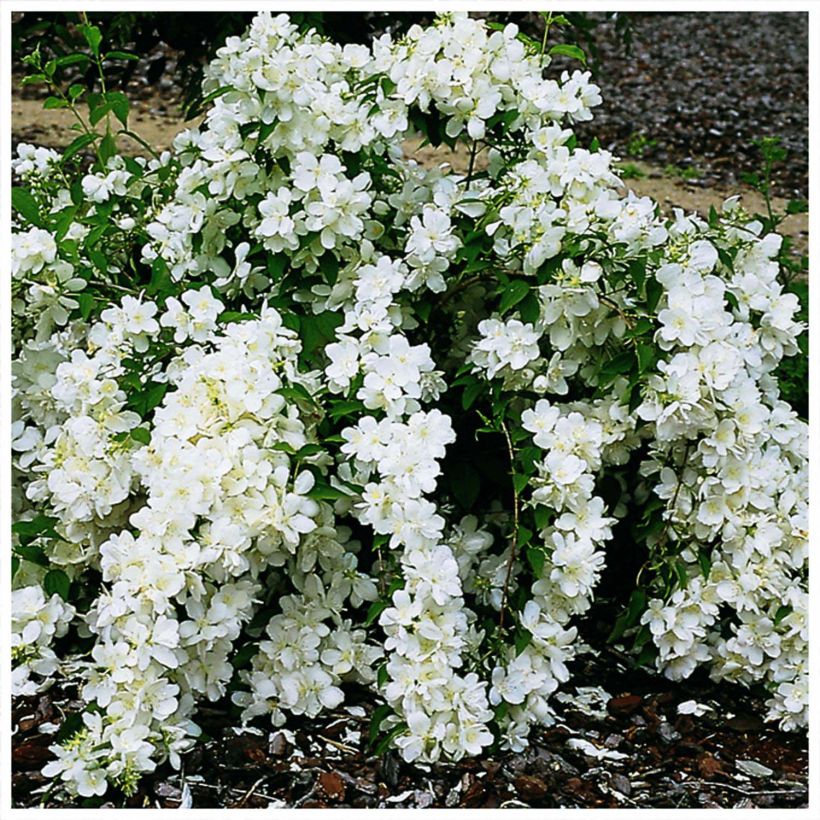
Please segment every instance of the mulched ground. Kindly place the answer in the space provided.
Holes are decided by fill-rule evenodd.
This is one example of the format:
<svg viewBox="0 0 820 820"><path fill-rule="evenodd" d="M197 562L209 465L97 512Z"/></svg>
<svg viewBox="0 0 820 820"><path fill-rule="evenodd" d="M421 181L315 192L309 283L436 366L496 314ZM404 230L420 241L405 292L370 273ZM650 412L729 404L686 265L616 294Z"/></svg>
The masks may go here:
<svg viewBox="0 0 820 820"><path fill-rule="evenodd" d="M596 109L592 124L576 130L598 136L603 145L627 157L632 143L633 155L663 166L668 164L698 172L697 182L707 187L720 183L737 184L739 173L759 170L760 159L752 140L768 136L781 138L791 157L777 170L775 190L784 197L807 197L808 185L808 13L699 12L695 13L630 13L632 37L631 56L624 56L624 43L610 20L594 29L602 69L596 79L602 90L603 104Z"/></svg>
<svg viewBox="0 0 820 820"><path fill-rule="evenodd" d="M555 726L534 733L531 747L520 755L505 753L449 764L410 766L391 751L376 757L368 748L371 701L366 692L353 693L346 706L318 721L294 722L284 729L263 728L238 734L228 709L205 709L199 719L209 739L187 757L182 775L165 766L147 779L138 793L129 799L117 794L88 805L147 807L358 807L659 807L804 807L808 800L808 753L805 733L786 734L761 721L762 701L735 685L717 687L702 676L677 684L635 668L615 650L576 661L573 679L581 705L556 701L561 717ZM18 701L14 708L13 791L16 806L41 806L47 783L39 771L49 759L50 722L78 705L56 692ZM677 705L691 699L711 708L702 717L678 713ZM51 807L66 805L57 792L44 802Z"/></svg>

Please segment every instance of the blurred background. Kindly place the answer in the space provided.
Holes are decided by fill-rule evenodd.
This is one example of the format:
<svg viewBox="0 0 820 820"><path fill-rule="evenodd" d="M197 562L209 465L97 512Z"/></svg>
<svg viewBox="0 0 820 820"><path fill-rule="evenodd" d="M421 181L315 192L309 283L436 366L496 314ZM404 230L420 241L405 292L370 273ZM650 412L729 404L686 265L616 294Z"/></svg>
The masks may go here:
<svg viewBox="0 0 820 820"><path fill-rule="evenodd" d="M790 157L775 172L775 192L787 198L807 196L808 144L808 22L806 13L642 13L566 12L567 25L551 26L549 43L575 43L583 49L604 99L592 122L579 129L579 138L597 136L602 145L620 155L626 178L638 181L660 172L697 190L736 185L760 165L755 139L779 136ZM253 15L249 12L92 12L89 20L101 27L109 47L136 52L142 59L118 64L116 78L133 101L141 131L153 145L167 146L197 97L202 68L228 36L241 34ZM415 23L430 23L431 14L379 12L301 12L291 15L302 28L314 28L340 43L365 42L388 31L398 36ZM14 69L22 74L21 58L40 42L42 50L61 57L82 45L74 26L78 13L29 11L14 14L13 27ZM22 89L15 83L13 138L58 146L66 142L61 130L66 111L43 112L35 100L46 93L35 86ZM540 42L545 25L541 14L500 12L481 15L499 23L516 22L521 30ZM552 67L556 70L581 68L578 61L558 55Z"/></svg>

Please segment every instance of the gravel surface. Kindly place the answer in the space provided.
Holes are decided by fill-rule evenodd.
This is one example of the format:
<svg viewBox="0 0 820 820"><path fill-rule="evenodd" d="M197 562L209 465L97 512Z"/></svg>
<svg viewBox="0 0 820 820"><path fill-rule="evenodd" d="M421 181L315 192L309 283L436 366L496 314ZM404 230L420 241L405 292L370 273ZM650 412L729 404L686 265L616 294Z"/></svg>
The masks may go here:
<svg viewBox="0 0 820 820"><path fill-rule="evenodd" d="M791 156L776 174L776 191L785 197L807 197L808 153L808 15L804 13L631 13L632 55L624 56L624 45L611 22L602 23L594 30L602 68L598 79L604 101L587 130L589 136L597 135L605 147L613 147L622 157L635 156L662 166L669 164L698 173L699 182L707 187L721 182L735 185L741 172L758 170L761 161L752 140L767 136L780 137Z"/></svg>

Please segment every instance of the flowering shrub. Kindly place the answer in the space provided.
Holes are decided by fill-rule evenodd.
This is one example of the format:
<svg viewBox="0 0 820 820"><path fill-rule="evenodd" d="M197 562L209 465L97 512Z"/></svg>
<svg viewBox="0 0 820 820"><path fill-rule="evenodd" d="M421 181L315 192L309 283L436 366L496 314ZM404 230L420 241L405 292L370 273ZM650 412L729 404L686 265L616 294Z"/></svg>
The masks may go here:
<svg viewBox="0 0 820 820"><path fill-rule="evenodd" d="M373 728L408 761L456 760L498 747L522 751L533 724L551 724L551 695L570 678L568 663L585 648L578 632L608 563L630 560L641 570L611 637L676 681L706 664L713 678L768 688L767 717L789 730L805 725L807 698L807 439L805 425L780 397L773 370L798 348L797 299L778 284L778 235L765 234L733 198L707 220L681 213L664 221L652 200L620 194L610 152L577 145L570 125L590 117L601 96L584 71L544 79L549 57L510 26L497 31L463 15L446 15L400 39L341 47L263 12L242 38L230 38L205 73L211 106L203 125L178 134L171 152L147 160L119 155L115 133L127 131L128 101L110 93L88 97L91 123L107 122L105 135L87 129L64 154L23 145L15 162L14 291L14 687L24 695L47 687L58 674L78 682L88 708L44 770L76 795L102 795L110 783L126 791L166 758L176 767L197 736L197 704L230 697L243 719L282 725L290 715L315 716L342 703L352 682L371 688L380 700ZM423 167L402 153L402 141L419 131L433 144L467 143L469 172ZM85 26L91 61L102 67L99 30ZM78 151L90 145L98 156L88 173L78 169ZM55 86L54 73L34 56L35 75ZM76 109L83 92L70 90L55 102Z"/></svg>

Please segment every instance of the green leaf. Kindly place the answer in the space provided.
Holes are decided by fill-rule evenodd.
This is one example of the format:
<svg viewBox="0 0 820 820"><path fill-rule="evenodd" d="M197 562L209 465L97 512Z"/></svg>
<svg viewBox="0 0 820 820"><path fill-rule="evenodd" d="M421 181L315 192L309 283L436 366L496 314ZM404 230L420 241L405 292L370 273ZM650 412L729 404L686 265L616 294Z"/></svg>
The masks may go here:
<svg viewBox="0 0 820 820"><path fill-rule="evenodd" d="M542 452L541 448L534 446L529 446L519 449L518 456L522 469L528 474L533 474L535 462L540 459Z"/></svg>
<svg viewBox="0 0 820 820"><path fill-rule="evenodd" d="M430 302L420 302L415 305L415 313L422 322L427 322L431 314L434 305Z"/></svg>
<svg viewBox="0 0 820 820"><path fill-rule="evenodd" d="M389 675L386 668L386 664L382 664L377 671L377 687L381 688L385 685L389 678Z"/></svg>
<svg viewBox="0 0 820 820"><path fill-rule="evenodd" d="M91 125L95 125L108 113L112 110L111 104L106 101L92 108L89 113L89 121Z"/></svg>
<svg viewBox="0 0 820 820"><path fill-rule="evenodd" d="M151 434L148 429L141 427L135 427L130 432L130 436L132 439L145 445L149 445L151 440Z"/></svg>
<svg viewBox="0 0 820 820"><path fill-rule="evenodd" d="M267 272L272 281L275 282L281 278L288 263L288 257L282 253L271 255L267 256L266 266Z"/></svg>
<svg viewBox="0 0 820 820"><path fill-rule="evenodd" d="M638 362L638 370L641 374L655 365L658 357L656 348L651 345L643 343L638 343L636 350Z"/></svg>
<svg viewBox="0 0 820 820"><path fill-rule="evenodd" d="M79 52L74 53L57 58L55 62L58 67L64 67L81 63L84 64L90 61L89 55Z"/></svg>
<svg viewBox="0 0 820 820"><path fill-rule="evenodd" d="M322 274L325 280L331 287L335 285L338 278L339 266L339 261L332 252L326 251L319 260L319 266Z"/></svg>
<svg viewBox="0 0 820 820"><path fill-rule="evenodd" d="M708 578L710 573L712 564L709 553L708 551L701 549L698 553L697 560L702 574L704 578Z"/></svg>
<svg viewBox="0 0 820 820"><path fill-rule="evenodd" d="M542 578L546 557L545 553L542 549L530 547L526 551L527 560L532 570L534 577L538 578Z"/></svg>
<svg viewBox="0 0 820 820"><path fill-rule="evenodd" d="M244 669L250 667L252 658L258 651L258 645L252 642L245 645L229 660L234 669Z"/></svg>
<svg viewBox="0 0 820 820"><path fill-rule="evenodd" d="M388 704L382 704L375 709L371 718L369 734L369 742L372 746L376 741L381 731L381 725L385 718L394 713L393 710Z"/></svg>
<svg viewBox="0 0 820 820"><path fill-rule="evenodd" d="M377 620L381 614L390 604L390 602L385 600L379 600L372 603L369 608L364 623L365 627L369 626Z"/></svg>
<svg viewBox="0 0 820 820"><path fill-rule="evenodd" d="M613 381L620 375L624 375L630 372L635 364L635 357L633 351L624 351L614 356L603 364L599 372L599 384L605 386Z"/></svg>
<svg viewBox="0 0 820 820"><path fill-rule="evenodd" d="M231 86L223 86L210 93L204 97L193 102L187 109L185 113L185 119L190 120L198 116L208 104L225 94L236 90Z"/></svg>
<svg viewBox="0 0 820 820"><path fill-rule="evenodd" d="M78 303L80 314L83 320L88 320L94 306L95 298L92 293L86 292L80 292L74 297Z"/></svg>
<svg viewBox="0 0 820 820"><path fill-rule="evenodd" d="M467 384L462 395L462 408L467 411L475 402L478 397L487 389L487 385L480 381L477 380L469 384Z"/></svg>
<svg viewBox="0 0 820 820"><path fill-rule="evenodd" d="M562 256L554 256L544 262L538 269L536 273L536 280L539 285L547 284L553 279L556 272L561 268Z"/></svg>
<svg viewBox="0 0 820 820"><path fill-rule="evenodd" d="M533 637L532 633L527 630L520 630L515 633L514 643L516 654L517 655L521 654L525 648L531 644Z"/></svg>
<svg viewBox="0 0 820 820"><path fill-rule="evenodd" d="M21 544L26 545L36 538L41 537L45 537L58 538L59 536L54 527L58 522L57 518L41 514L29 520L19 521L14 523L11 528L12 532L18 536Z"/></svg>
<svg viewBox="0 0 820 820"><path fill-rule="evenodd" d="M301 400L306 401L312 404L315 404L315 399L304 386L298 383L290 383L292 384L281 387L277 392L284 397L293 400Z"/></svg>
<svg viewBox="0 0 820 820"><path fill-rule="evenodd" d="M60 569L52 569L47 572L43 580L43 587L47 595L50 596L57 593L63 600L68 600L70 584L70 580L64 571Z"/></svg>
<svg viewBox="0 0 820 820"><path fill-rule="evenodd" d="M642 386L640 382L636 382L630 389L627 405L628 413L631 414L640 406L643 400L642 390Z"/></svg>
<svg viewBox="0 0 820 820"><path fill-rule="evenodd" d="M774 624L777 625L787 616L792 613L793 609L790 605L786 605L784 604L779 607L775 615L774 620Z"/></svg>
<svg viewBox="0 0 820 820"><path fill-rule="evenodd" d="M586 65L586 55L580 47L569 44L557 44L550 49L548 53L552 56L557 55L565 56L570 58L579 60L582 64Z"/></svg>
<svg viewBox="0 0 820 820"><path fill-rule="evenodd" d="M149 381L145 386L130 395L127 402L128 406L144 418L157 406L161 403L169 387L168 383L160 383Z"/></svg>
<svg viewBox="0 0 820 820"><path fill-rule="evenodd" d="M12 580L17 572L21 563L19 557L12 555L12 565L11 574Z"/></svg>
<svg viewBox="0 0 820 820"><path fill-rule="evenodd" d="M532 530L525 526L519 524L518 531L517 543L519 547L523 547L529 544L534 534Z"/></svg>
<svg viewBox="0 0 820 820"><path fill-rule="evenodd" d="M634 326L630 328L626 331L625 336L629 338L635 338L648 335L654 333L654 326L652 321L645 317L641 317L635 322Z"/></svg>
<svg viewBox="0 0 820 820"><path fill-rule="evenodd" d="M630 260L628 267L629 273L636 288L640 292L642 291L646 280L646 258L638 258L636 259Z"/></svg>
<svg viewBox="0 0 820 820"><path fill-rule="evenodd" d="M786 214L796 214L808 212L809 208L807 200L797 199L795 200L790 200L786 207Z"/></svg>
<svg viewBox="0 0 820 820"><path fill-rule="evenodd" d="M73 712L66 717L55 735L55 741L59 744L64 743L84 728L84 724L81 712Z"/></svg>
<svg viewBox="0 0 820 820"><path fill-rule="evenodd" d="M648 666L654 663L654 661L658 654L657 646L650 641L644 645L636 660L637 666ZM639 632L639 637L642 635ZM638 639L636 638L636 644Z"/></svg>
<svg viewBox="0 0 820 820"><path fill-rule="evenodd" d="M646 286L646 304L648 312L653 313L657 305L664 290L662 286L653 275L647 279Z"/></svg>
<svg viewBox="0 0 820 820"><path fill-rule="evenodd" d="M47 82L48 78L44 74L38 73L25 76L20 82L20 86L26 86L31 84Z"/></svg>
<svg viewBox="0 0 820 820"><path fill-rule="evenodd" d="M725 248L718 247L717 249L720 262L726 267L728 271L734 271L734 261L736 252L731 252Z"/></svg>
<svg viewBox="0 0 820 820"><path fill-rule="evenodd" d="M517 493L521 493L527 485L529 481L529 477L525 474L515 474L512 478L513 485Z"/></svg>
<svg viewBox="0 0 820 820"><path fill-rule="evenodd" d="M126 52L118 51L112 51L105 54L103 59L139 60L138 55Z"/></svg>
<svg viewBox="0 0 820 820"><path fill-rule="evenodd" d="M257 139L260 144L265 142L275 129L279 121L275 118L274 120L268 123L262 123L260 126Z"/></svg>
<svg viewBox="0 0 820 820"><path fill-rule="evenodd" d="M47 110L55 109L64 108L68 107L69 103L65 100L53 96L49 96L44 100L43 104L43 108Z"/></svg>
<svg viewBox="0 0 820 820"><path fill-rule="evenodd" d="M221 324L225 324L237 322L257 320L259 318L256 314L234 311L225 311L217 316L217 322Z"/></svg>
<svg viewBox="0 0 820 820"><path fill-rule="evenodd" d="M14 187L12 190L12 207L16 211L30 223L35 226L42 227L42 220L40 214L39 207L35 199L27 189L20 187Z"/></svg>
<svg viewBox="0 0 820 820"><path fill-rule="evenodd" d="M301 331L305 355L309 357L313 356L336 338L335 332L337 327L344 321L341 313L333 311L325 311L325 312L303 318Z"/></svg>
<svg viewBox="0 0 820 820"><path fill-rule="evenodd" d="M317 500L334 500L346 498L350 498L350 494L328 484L324 483L318 482L307 495L311 498Z"/></svg>
<svg viewBox="0 0 820 820"><path fill-rule="evenodd" d="M634 589L631 595L629 603L627 608L616 620L612 630L607 640L608 643L612 643L618 640L628 628L636 624L640 617L646 606L646 593L644 589Z"/></svg>
<svg viewBox="0 0 820 820"><path fill-rule="evenodd" d="M542 505L535 506L534 515L535 523L537 530L541 531L547 527L549 523L551 514L549 508Z"/></svg>
<svg viewBox="0 0 820 820"><path fill-rule="evenodd" d="M111 91L106 93L106 100L111 110L124 127L127 127L127 123L130 105L128 97L124 93L117 91Z"/></svg>
<svg viewBox="0 0 820 820"><path fill-rule="evenodd" d="M529 292L520 303L518 309L519 314L523 322L533 324L538 321L541 312L540 303L538 299L534 293Z"/></svg>
<svg viewBox="0 0 820 820"><path fill-rule="evenodd" d="M403 722L393 727L380 741L376 746L373 753L377 756L381 756L385 752L386 752L394 738L404 733L407 729L407 724Z"/></svg>
<svg viewBox="0 0 820 820"><path fill-rule="evenodd" d="M63 154L62 161L64 163L73 157L89 145L98 139L100 135L96 134L82 134L70 143Z"/></svg>
<svg viewBox="0 0 820 820"><path fill-rule="evenodd" d="M680 559L674 562L674 568L678 584L681 589L685 589L689 583L689 579L686 566Z"/></svg>
<svg viewBox="0 0 820 820"><path fill-rule="evenodd" d="M510 281L508 285L503 290L499 309L502 314L523 300L530 292L530 284L524 280L517 279Z"/></svg>
<svg viewBox="0 0 820 820"><path fill-rule="evenodd" d="M99 47L102 40L102 34L99 28L96 26L88 24L82 24L78 27L95 56L99 56Z"/></svg>
<svg viewBox="0 0 820 820"><path fill-rule="evenodd" d="M338 401L332 401L330 404L329 416L334 419L346 416L350 416L357 417L361 415L365 409L363 402L356 400L342 400Z"/></svg>
<svg viewBox="0 0 820 820"><path fill-rule="evenodd" d="M49 561L43 550L39 547L30 545L18 546L14 548L15 553L24 559L43 567L49 566Z"/></svg>

